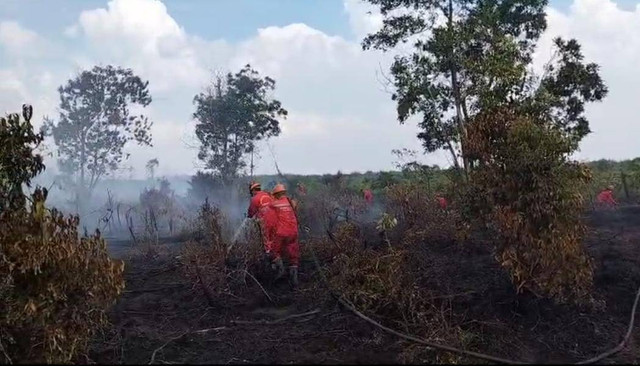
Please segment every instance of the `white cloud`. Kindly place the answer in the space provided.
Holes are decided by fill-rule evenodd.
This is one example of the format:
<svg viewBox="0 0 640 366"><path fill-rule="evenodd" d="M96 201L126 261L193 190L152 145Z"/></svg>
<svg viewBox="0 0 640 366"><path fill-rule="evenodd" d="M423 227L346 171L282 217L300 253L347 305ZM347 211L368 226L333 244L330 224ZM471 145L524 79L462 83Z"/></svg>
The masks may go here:
<svg viewBox="0 0 640 366"><path fill-rule="evenodd" d="M380 29L383 24L383 17L378 10L378 9L367 3L365 3L361 0L344 0L344 9L349 17L349 22L353 32L358 40L362 39L368 34L372 33Z"/></svg>
<svg viewBox="0 0 640 366"><path fill-rule="evenodd" d="M13 21L2 21L0 24L0 45L10 56L17 57L35 57L41 54L42 49L45 45L43 41L38 35L37 33L22 26L17 22Z"/></svg>
<svg viewBox="0 0 640 366"><path fill-rule="evenodd" d="M79 17L78 23L66 29L69 35L84 35L87 46L97 60L116 63L133 69L141 75L151 80L150 87L153 91L169 91L181 86L197 86L208 76L204 61L199 53L199 48L216 47L224 51L224 43L219 42L211 45L187 34L184 29L168 14L166 6L160 0L111 0L105 8L83 11Z"/></svg>
<svg viewBox="0 0 640 366"><path fill-rule="evenodd" d="M111 63L130 68L149 82L154 101L147 112L153 121L154 148L131 147L131 163L143 175L146 161L157 156L160 162L158 174L191 173L195 171L196 151L183 142L193 140L192 99L210 79L211 70L236 71L246 63L276 80L275 95L291 113L282 126L282 135L270 141L282 170L291 172L308 173L388 169L392 167L391 149L405 147L420 150L415 122L400 127L396 119L395 105L381 84L380 71L387 73L392 54L361 50L360 41L363 36L378 29L382 20L378 12L358 0L345 0L344 4L355 39L332 36L303 24L258 29L253 37L233 45L223 40L204 40L190 34L170 15L162 2L157 0L111 0L105 8L86 10L64 32L69 37L74 37L73 48L67 50L64 69L49 70L46 65L0 68L3 83L0 87L1 100L11 107L30 99L38 111L53 113L57 101L55 88L82 68ZM640 10L624 11L608 0L576 0L567 14L549 8L549 26L536 55L536 65L547 60L553 35L574 36L582 43L586 58L602 65L602 74L612 91L604 103L589 107L588 113L594 132L584 142L581 156L589 158L624 158L640 155L639 126L633 120L640 78L635 70L640 60ZM268 147L263 145L257 173L273 172L273 162ZM448 164L448 155L444 152L429 155L422 160L431 163ZM38 39L38 34L26 30L27 39ZM3 37L0 29L0 44L9 49Z"/></svg>

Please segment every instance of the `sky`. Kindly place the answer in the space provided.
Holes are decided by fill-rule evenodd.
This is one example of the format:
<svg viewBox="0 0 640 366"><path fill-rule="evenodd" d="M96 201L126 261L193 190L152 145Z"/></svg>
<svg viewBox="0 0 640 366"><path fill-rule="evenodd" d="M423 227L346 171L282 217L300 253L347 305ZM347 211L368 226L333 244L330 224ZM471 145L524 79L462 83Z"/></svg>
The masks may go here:
<svg viewBox="0 0 640 366"><path fill-rule="evenodd" d="M109 64L130 68L148 82L153 101L145 111L153 123L153 147L130 146L131 157L126 165L135 168L134 177L145 177L145 162L155 157L160 163L155 175L194 174L202 165L197 159L197 141L194 134L193 97L209 84L213 71L236 71L249 62L261 74L276 79L275 96L289 112L289 117L281 123L282 134L261 145L256 174L275 173L274 160L284 172L302 174L389 170L395 166L391 149L405 148L421 150L415 120L401 126L397 121L394 102L384 82L393 54L376 51L363 51L359 43L365 35L379 28L382 18L376 10L356 0L0 0L0 112L18 112L23 102L34 105L34 124L39 127L44 116L57 117L58 87L84 69ZM548 29L541 39L533 62L538 68L550 58L551 40L556 36L576 38L582 45L587 61L598 63L611 93L604 102L587 106L587 113L593 133L584 139L576 156L580 161L606 158L619 160L640 156L640 128L638 108L640 97L640 3L628 0L556 0L550 2L547 13ZM446 151L420 156L421 162L446 166L451 162ZM56 171L54 144L48 139L45 147L52 155L46 159L48 170Z"/></svg>

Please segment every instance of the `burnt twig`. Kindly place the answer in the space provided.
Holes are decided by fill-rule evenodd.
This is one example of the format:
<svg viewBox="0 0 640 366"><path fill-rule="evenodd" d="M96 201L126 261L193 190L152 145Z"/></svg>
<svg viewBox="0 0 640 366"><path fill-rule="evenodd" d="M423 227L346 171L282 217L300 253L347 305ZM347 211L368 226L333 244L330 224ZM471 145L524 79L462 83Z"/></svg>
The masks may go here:
<svg viewBox="0 0 640 366"><path fill-rule="evenodd" d="M235 320L231 323L238 324L262 324L271 325L280 323L290 319L300 318L316 314L320 312L320 309L316 309L311 311L299 314L290 315L276 320L270 321L265 320L251 321Z"/></svg>

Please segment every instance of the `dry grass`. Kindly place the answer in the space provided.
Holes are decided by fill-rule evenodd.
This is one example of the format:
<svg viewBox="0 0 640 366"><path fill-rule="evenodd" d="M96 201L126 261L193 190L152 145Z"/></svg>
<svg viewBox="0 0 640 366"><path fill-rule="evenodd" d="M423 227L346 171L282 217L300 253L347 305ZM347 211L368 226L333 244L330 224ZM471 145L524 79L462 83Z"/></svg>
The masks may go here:
<svg viewBox="0 0 640 366"><path fill-rule="evenodd" d="M195 283L199 283L210 303L215 302L219 305L230 305L238 301L248 282L247 276L261 277L265 269L263 258L262 244L257 225L251 225L247 228L248 234L243 238L242 242L230 243L224 240L222 232L225 219L220 210L205 203L192 227L196 229L196 239L192 240L185 244L181 258L186 275Z"/></svg>

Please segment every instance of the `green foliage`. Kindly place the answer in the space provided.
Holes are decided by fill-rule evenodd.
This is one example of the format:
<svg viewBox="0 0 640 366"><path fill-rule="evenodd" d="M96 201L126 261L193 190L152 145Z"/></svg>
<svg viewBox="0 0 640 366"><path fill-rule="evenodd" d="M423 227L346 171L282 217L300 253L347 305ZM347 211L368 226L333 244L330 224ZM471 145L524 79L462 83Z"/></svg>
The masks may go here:
<svg viewBox="0 0 640 366"><path fill-rule="evenodd" d="M124 264L110 260L105 243L97 232L93 237L78 239L77 227L79 220L77 216L65 217L55 209L49 210L44 206L48 193L46 189L36 188L29 201L29 205L15 204L0 210L0 316L0 358L6 363L68 363L74 361L78 353L84 351L91 336L98 328L106 324L106 309L124 289L124 281L122 275ZM12 146L11 150L2 150L2 188L11 187L13 195L22 197L22 184L28 184L35 175L44 168L41 157L32 151L42 139L41 135L34 134L30 123L31 109L23 107L26 122L21 123L18 116L13 115L1 122L0 147ZM11 169L5 170L4 162L15 164Z"/></svg>
<svg viewBox="0 0 640 366"><path fill-rule="evenodd" d="M498 241L497 258L504 267L508 269L518 290L527 289L537 295L552 297L559 301L582 300L588 295L592 284L592 266L580 242L586 230L580 218L585 203L581 192L590 179L590 173L586 166L570 161L568 157L577 147L576 141L565 132L552 125L535 122L508 109L490 111L478 116L469 129L468 158L478 163L472 174L466 203L475 217L489 223L491 228L497 232Z"/></svg>
<svg viewBox="0 0 640 366"><path fill-rule="evenodd" d="M578 140L590 131L583 113L585 103L604 99L607 90L598 74L598 67L594 64L584 64L579 45L575 40L565 41L557 38L555 45L559 59L550 61L542 77L531 74L532 55L539 37L546 30L545 9L547 0L514 1L510 0L441 0L429 1L407 0L367 0L379 7L384 18L382 29L364 38L363 47L387 50L407 41L413 42L414 52L406 56L397 56L391 68L395 89L393 98L396 102L399 121L403 123L416 113L422 116L419 137L428 153L444 148L451 153L457 168L461 157L465 170L469 169L463 144L468 124L476 114L486 109L507 105L514 105L562 127Z"/></svg>
<svg viewBox="0 0 640 366"><path fill-rule="evenodd" d="M0 118L0 173L0 212L9 207L22 207L25 203L22 192L22 184L30 186L31 179L45 169L41 155L32 152L43 141L43 134L34 132L33 127L30 121L32 114L32 107L28 105L23 105L23 122L18 114L11 114L4 118Z"/></svg>
<svg viewBox="0 0 640 366"><path fill-rule="evenodd" d="M189 182L189 188L186 196L191 200L197 202L203 202L208 197L213 198L215 191L220 190L223 186L223 182L219 177L209 173L199 171L193 176L192 176Z"/></svg>
<svg viewBox="0 0 640 366"><path fill-rule="evenodd" d="M75 78L70 80L58 89L60 95L59 116L57 123L49 119L45 120L45 130L52 135L57 146L59 157L58 163L62 171L69 176L78 175L74 185L82 194L76 197L76 201L86 201L99 180L105 175L116 170L129 155L123 152L127 142L134 141L141 145L151 145L150 129L152 122L143 115L130 115L130 105L148 106L152 100L148 90L148 82L144 82L129 69L124 69L110 65L105 67L95 66L92 70L82 72Z"/></svg>
<svg viewBox="0 0 640 366"><path fill-rule="evenodd" d="M225 78L218 76L206 91L195 96L194 101L196 109L192 117L197 121L196 134L201 144L198 158L206 163L206 168L220 176L225 183L233 180L247 164L246 155L254 151L256 141L279 135L280 131L278 118L285 118L288 112L282 107L280 102L269 98L268 93L275 89L275 81L268 77L263 78L247 64L242 70L235 74L228 73Z"/></svg>
<svg viewBox="0 0 640 366"><path fill-rule="evenodd" d="M532 96L524 100L524 111L533 114L538 120L551 121L570 135L575 140L579 141L590 132L589 124L584 114L584 105L589 102L602 101L609 91L598 73L599 67L595 63L584 64L580 45L573 39L565 41L557 37L554 41L556 49L556 56L545 67L544 74L538 87Z"/></svg>

